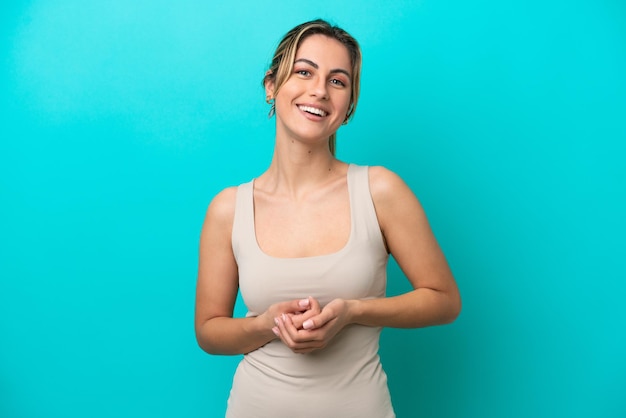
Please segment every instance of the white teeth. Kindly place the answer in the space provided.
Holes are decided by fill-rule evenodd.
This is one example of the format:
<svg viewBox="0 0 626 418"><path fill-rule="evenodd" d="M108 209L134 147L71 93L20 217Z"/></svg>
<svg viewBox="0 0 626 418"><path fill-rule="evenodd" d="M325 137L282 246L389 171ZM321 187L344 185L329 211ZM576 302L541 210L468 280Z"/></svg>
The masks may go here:
<svg viewBox="0 0 626 418"><path fill-rule="evenodd" d="M302 106L302 105L298 107L301 109L301 110L306 112L315 114L319 116L326 116L326 112L320 109L308 106Z"/></svg>

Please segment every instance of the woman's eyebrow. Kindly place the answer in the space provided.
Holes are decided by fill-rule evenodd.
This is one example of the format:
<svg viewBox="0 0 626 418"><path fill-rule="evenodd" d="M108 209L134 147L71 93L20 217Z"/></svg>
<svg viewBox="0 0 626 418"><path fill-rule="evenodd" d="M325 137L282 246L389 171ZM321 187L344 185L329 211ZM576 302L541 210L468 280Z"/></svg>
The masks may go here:
<svg viewBox="0 0 626 418"><path fill-rule="evenodd" d="M294 64L299 62L303 62L311 66L316 69L319 69L319 66L314 62L308 59L304 58L299 58L294 61ZM342 73L346 75L350 80L352 78L351 77L350 73L346 70L344 69L338 68L330 71L331 75L333 73Z"/></svg>

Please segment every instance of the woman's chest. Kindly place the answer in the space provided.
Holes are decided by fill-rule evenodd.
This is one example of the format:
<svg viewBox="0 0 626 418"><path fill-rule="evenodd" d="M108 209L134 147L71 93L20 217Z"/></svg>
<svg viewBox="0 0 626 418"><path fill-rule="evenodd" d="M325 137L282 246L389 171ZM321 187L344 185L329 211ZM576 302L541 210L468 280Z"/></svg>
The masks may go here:
<svg viewBox="0 0 626 418"><path fill-rule="evenodd" d="M270 256L287 258L302 257L308 257L331 254L343 248L349 240L351 231L351 218L349 200L347 196L331 196L299 202L279 201L264 201L260 199L255 202L254 220L256 240L262 251Z"/></svg>

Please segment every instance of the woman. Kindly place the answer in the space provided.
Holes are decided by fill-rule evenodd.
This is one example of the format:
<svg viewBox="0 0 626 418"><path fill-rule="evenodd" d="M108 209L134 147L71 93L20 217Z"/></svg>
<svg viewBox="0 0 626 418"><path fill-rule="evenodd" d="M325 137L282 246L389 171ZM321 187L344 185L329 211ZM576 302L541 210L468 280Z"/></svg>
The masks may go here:
<svg viewBox="0 0 626 418"><path fill-rule="evenodd" d="M245 354L235 374L227 409L227 417L394 417L385 375L377 355L381 327L415 328L452 322L460 312L460 295L446 261L432 233L419 201L399 177L383 167L356 166L339 161L334 155L335 132L354 115L358 97L361 55L357 42L343 30L318 19L295 27L283 38L263 81L268 100L276 117L275 151L269 169L251 182L221 191L209 205L201 237L195 323L198 344L211 354ZM415 290L402 295L385 298L387 255L392 254ZM233 309L239 287L249 312L245 318L233 318Z"/></svg>

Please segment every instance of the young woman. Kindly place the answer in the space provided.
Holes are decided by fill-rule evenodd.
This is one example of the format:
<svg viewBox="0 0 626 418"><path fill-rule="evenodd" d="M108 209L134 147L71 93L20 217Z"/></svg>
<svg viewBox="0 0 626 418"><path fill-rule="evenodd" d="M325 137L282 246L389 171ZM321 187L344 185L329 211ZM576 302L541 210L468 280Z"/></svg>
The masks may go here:
<svg viewBox="0 0 626 418"><path fill-rule="evenodd" d="M210 354L245 354L235 374L227 409L227 417L394 417L394 412L378 353L381 327L415 328L451 322L458 316L461 304L458 288L416 197L398 176L383 167L368 167L345 163L334 158L335 131L354 114L359 94L361 55L358 43L348 33L319 19L296 26L283 37L264 79L267 100L276 119L275 151L268 169L251 182L221 191L209 205L201 236L195 323L198 344ZM414 290L395 297L385 297L386 267L389 253L395 258ZM245 318L233 318L233 309L239 288L249 311Z"/></svg>

